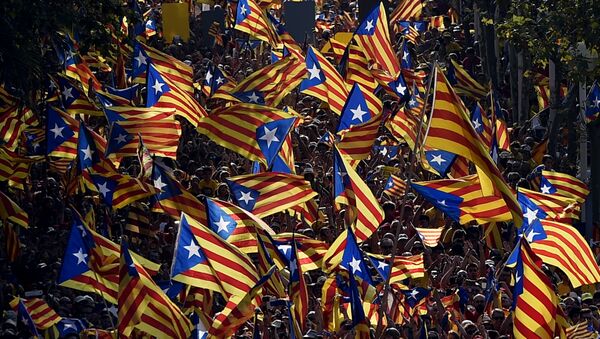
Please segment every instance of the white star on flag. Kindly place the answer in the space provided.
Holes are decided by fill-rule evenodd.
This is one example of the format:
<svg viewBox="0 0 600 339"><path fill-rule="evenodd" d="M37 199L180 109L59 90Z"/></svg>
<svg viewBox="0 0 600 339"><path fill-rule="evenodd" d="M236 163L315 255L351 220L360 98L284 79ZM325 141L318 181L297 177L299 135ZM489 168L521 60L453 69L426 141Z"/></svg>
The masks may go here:
<svg viewBox="0 0 600 339"><path fill-rule="evenodd" d="M158 79L155 79L155 82L153 86L152 85L153 90L154 88L155 94L161 93L163 92L162 88L165 84L158 81Z"/></svg>
<svg viewBox="0 0 600 339"><path fill-rule="evenodd" d="M532 209L528 207L527 206L527 211L524 215L524 216L527 220L528 224L532 225L531 224L532 222L538 219L537 212L537 210L536 209Z"/></svg>
<svg viewBox="0 0 600 339"><path fill-rule="evenodd" d="M65 101L69 99L69 98L73 98L74 100L74 95L73 97L72 92L73 88L71 87L65 87L62 93L63 97Z"/></svg>
<svg viewBox="0 0 600 339"><path fill-rule="evenodd" d="M362 122L363 122L363 117L366 113L367 115L367 111L362 110L362 108L360 104L354 109L350 109L350 110L353 114L352 120L358 120Z"/></svg>
<svg viewBox="0 0 600 339"><path fill-rule="evenodd" d="M80 248L78 252L72 253L72 255L76 257L78 261L77 260L77 265L81 263L87 263L86 260L86 259L88 255L85 252L84 254L82 248Z"/></svg>
<svg viewBox="0 0 600 339"><path fill-rule="evenodd" d="M221 217L220 215L220 219L219 221L214 223L217 227L217 233L223 231L227 232L228 234L228 227L230 223L224 220L222 215Z"/></svg>
<svg viewBox="0 0 600 339"><path fill-rule="evenodd" d="M196 256L201 257L199 252L200 248L193 240L190 240L190 245L186 246L184 246L182 247L188 251L188 258L189 260L192 256Z"/></svg>
<svg viewBox="0 0 600 339"><path fill-rule="evenodd" d="M163 191L163 187L167 186L167 184L162 182L161 176L158 176L158 178L154 180L154 187L158 188L161 191Z"/></svg>
<svg viewBox="0 0 600 339"><path fill-rule="evenodd" d="M116 143L125 143L127 142L126 137L127 136L123 134L119 134L114 140L118 142Z"/></svg>
<svg viewBox="0 0 600 339"><path fill-rule="evenodd" d="M291 245L278 245L277 248L282 252L283 252L284 255L287 255L287 253L290 249L291 251Z"/></svg>
<svg viewBox="0 0 600 339"><path fill-rule="evenodd" d="M270 148L271 144L273 141L277 142L281 141L277 138L276 134L278 129L276 126L273 130L268 129L265 125L264 128L264 135L259 138L259 140L265 140L267 143L267 148Z"/></svg>
<svg viewBox="0 0 600 339"><path fill-rule="evenodd" d="M434 162L438 164L439 167L443 162L446 162L446 160L442 158L442 155L440 154L433 156L430 162Z"/></svg>
<svg viewBox="0 0 600 339"><path fill-rule="evenodd" d="M365 29L367 32L371 30L373 27L374 29L373 20L368 20L366 24Z"/></svg>
<svg viewBox="0 0 600 339"><path fill-rule="evenodd" d="M92 151L89 145L84 149L80 151L84 154L84 159L82 160L92 159L92 153L93 155L94 151Z"/></svg>
<svg viewBox="0 0 600 339"><path fill-rule="evenodd" d="M102 183L104 184L99 184L98 187L99 192L105 197L106 197L109 192L110 194L110 191L107 186L107 182Z"/></svg>
<svg viewBox="0 0 600 339"><path fill-rule="evenodd" d="M546 194L550 194L550 189L552 188L546 185L543 185L540 189L542 193Z"/></svg>
<svg viewBox="0 0 600 339"><path fill-rule="evenodd" d="M238 199L245 202L244 203L247 205L248 204L250 200L254 200L255 199L251 196L251 192L249 191L247 192L241 192L241 197Z"/></svg>
<svg viewBox="0 0 600 339"><path fill-rule="evenodd" d="M316 78L320 80L321 80L320 75L320 70L321 69L317 68L316 64L313 64L312 68L309 68L307 69L310 74L309 80Z"/></svg>
<svg viewBox="0 0 600 339"><path fill-rule="evenodd" d="M480 128L481 126L481 124L478 119L474 119L472 122L474 129L476 129L476 130Z"/></svg>
<svg viewBox="0 0 600 339"><path fill-rule="evenodd" d="M361 261L353 257L351 262L348 264L350 265L352 269L352 273L354 274L358 271L362 272L361 269L360 265Z"/></svg>
<svg viewBox="0 0 600 339"><path fill-rule="evenodd" d="M249 101L252 103L258 103L258 100L261 98L254 92L252 92L250 96L248 96Z"/></svg>
<svg viewBox="0 0 600 339"><path fill-rule="evenodd" d="M146 65L147 63L146 58L143 54L141 50L140 49L138 56L134 58L138 64L138 67L141 67L141 65Z"/></svg>
<svg viewBox="0 0 600 339"><path fill-rule="evenodd" d="M55 125L53 129L50 129L50 131L54 133L54 138L58 138L60 136L62 138L64 138L62 131L65 127L59 127L58 124L55 123Z"/></svg>
<svg viewBox="0 0 600 339"><path fill-rule="evenodd" d="M205 79L205 80L209 85L210 83L210 82L213 76L210 72L209 70L206 74Z"/></svg>

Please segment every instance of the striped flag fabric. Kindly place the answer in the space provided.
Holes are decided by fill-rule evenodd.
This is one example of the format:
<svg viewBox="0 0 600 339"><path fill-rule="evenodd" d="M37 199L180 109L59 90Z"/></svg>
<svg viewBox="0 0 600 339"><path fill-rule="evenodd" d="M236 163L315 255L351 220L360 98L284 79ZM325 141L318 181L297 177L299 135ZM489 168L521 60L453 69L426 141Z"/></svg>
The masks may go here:
<svg viewBox="0 0 600 339"><path fill-rule="evenodd" d="M307 272L318 269L322 267L323 258L329 247L328 244L320 240L317 240L301 234L293 233L281 233L273 236L272 239L280 253L289 258L289 251L291 248L292 237L296 244L297 256L303 271Z"/></svg>
<svg viewBox="0 0 600 339"><path fill-rule="evenodd" d="M374 92L377 88L378 84L375 78L369 68L369 62L363 48L357 45L349 44L340 64L345 74L345 80L348 84L353 85L357 83L364 87L366 92Z"/></svg>
<svg viewBox="0 0 600 339"><path fill-rule="evenodd" d="M370 13L366 16L358 27L355 32L355 39L364 50L368 59L376 63L380 69L387 72L391 77L397 77L401 71L400 64L391 45L390 36L388 29L388 22L383 2L373 8Z"/></svg>
<svg viewBox="0 0 600 339"><path fill-rule="evenodd" d="M261 131L265 131L265 124L282 119L290 119L295 117L291 114L275 108L253 104L240 103L234 105L213 111L209 116L202 118L198 125L197 129L200 133L206 135L215 143L236 152L252 161L260 161L266 164L265 156L262 151L257 140L257 129L262 126ZM280 134L274 141L279 142L284 139ZM270 130L273 135L277 134ZM295 123L300 123L299 119Z"/></svg>
<svg viewBox="0 0 600 339"><path fill-rule="evenodd" d="M214 38L214 45L220 46L224 46L223 39L223 38L221 34L220 22L216 21L212 21L214 22L210 25L208 32L208 35Z"/></svg>
<svg viewBox="0 0 600 339"><path fill-rule="evenodd" d="M385 192L388 196L395 197L402 197L406 191L406 181L401 178L391 173L388 179L384 188L384 194Z"/></svg>
<svg viewBox="0 0 600 339"><path fill-rule="evenodd" d="M6 244L6 249L7 259L11 262L15 262L21 253L19 236L13 225L7 223L3 224L4 233L4 237Z"/></svg>
<svg viewBox="0 0 600 339"><path fill-rule="evenodd" d="M135 233L150 237L155 237L157 231L150 229L150 225L149 210L147 205L141 202L135 202L130 204L127 212L127 216L126 220L125 229L133 233Z"/></svg>
<svg viewBox="0 0 600 339"><path fill-rule="evenodd" d="M328 104L331 110L336 114L341 115L344 106L349 93L347 85L342 77L335 68L318 50L311 46L308 50L305 58L307 71L309 72L308 78L304 79L300 86L301 92L315 97Z"/></svg>
<svg viewBox="0 0 600 339"><path fill-rule="evenodd" d="M64 77L60 76L57 79L58 89L62 105L67 112L73 115L78 114L83 114L95 116L101 116L102 112L96 107L81 89L74 85Z"/></svg>
<svg viewBox="0 0 600 339"><path fill-rule="evenodd" d="M203 204L193 195L189 192L178 182L171 176L168 169L161 164L155 161L152 170L152 180L154 187L161 191L160 193L151 198L151 210L154 212L161 212L167 214L176 219L180 217L182 211L194 219L199 221L206 220L206 212Z"/></svg>
<svg viewBox="0 0 600 339"><path fill-rule="evenodd" d="M175 159L177 155L177 150L181 133L181 127L179 122L175 120L166 120L156 121L150 120L144 121L140 120L114 121L111 125L108 135L108 142L106 150L106 157L113 157L137 156L138 146L140 142L140 137L143 138L145 146L152 155Z"/></svg>
<svg viewBox="0 0 600 339"><path fill-rule="evenodd" d="M153 64L149 63L148 65L146 106L151 107L175 109L175 114L180 116L185 119L191 124L196 127L200 119L208 115L204 108L197 102L193 95L181 89L174 83Z"/></svg>
<svg viewBox="0 0 600 339"><path fill-rule="evenodd" d="M586 99L585 106L585 121L588 123L597 119L600 112L600 87L596 80L591 87Z"/></svg>
<svg viewBox="0 0 600 339"><path fill-rule="evenodd" d="M213 64L209 67L202 84L202 92L207 98L218 99L222 99L230 101L234 101L236 100L231 94L237 85L236 80L223 70Z"/></svg>
<svg viewBox="0 0 600 339"><path fill-rule="evenodd" d="M511 220L511 215L509 210L501 197L492 195L492 196L485 195L481 187L481 182L478 175L472 175L455 179L444 179L429 181L411 182L411 187L418 193L422 195L425 199L452 219L462 224L466 224L474 220L479 223Z"/></svg>
<svg viewBox="0 0 600 339"><path fill-rule="evenodd" d="M255 38L269 43L272 47L276 47L281 43L272 25L266 15L254 0L242 0L237 3L237 8L234 28L245 33L246 33Z"/></svg>
<svg viewBox="0 0 600 339"><path fill-rule="evenodd" d="M390 15L390 22L393 23L400 21L412 21L420 18L423 9L423 5L421 0L401 0Z"/></svg>
<svg viewBox="0 0 600 339"><path fill-rule="evenodd" d="M273 273L272 278L265 283L265 293L275 296L277 298L286 298L288 295L284 286L284 285L279 268L284 266L284 264L281 256L276 256L274 259L271 253L277 251L272 239L269 235L257 230L256 234L257 242L257 263L258 275L262 277L262 276L266 275L271 268L276 265L277 269ZM279 262L275 263L275 258Z"/></svg>
<svg viewBox="0 0 600 339"><path fill-rule="evenodd" d="M0 148L0 181L8 181L9 186L21 189L29 176L31 164L37 161L32 159L21 156L4 148Z"/></svg>
<svg viewBox="0 0 600 339"><path fill-rule="evenodd" d="M258 280L256 270L250 258L234 246L225 241L221 236L199 222L182 213L171 272L172 280L219 292L228 297L232 295L243 296L251 289Z"/></svg>
<svg viewBox="0 0 600 339"><path fill-rule="evenodd" d="M550 88L547 82L546 83L542 83L533 86L535 91L537 95L538 106L539 112L549 107L550 105ZM560 86L559 93L559 97L562 98L566 97L567 91L568 90L566 86Z"/></svg>
<svg viewBox="0 0 600 339"><path fill-rule="evenodd" d="M492 123L488 117L486 113L479 103L478 101L471 112L471 122L474 128L477 132L484 143L490 149L492 145Z"/></svg>
<svg viewBox="0 0 600 339"><path fill-rule="evenodd" d="M99 193L101 198L106 205L111 207L116 210L120 209L140 200L154 195L160 192L157 188L138 179L127 175L116 173L107 173L93 172L88 174Z"/></svg>
<svg viewBox="0 0 600 339"><path fill-rule="evenodd" d="M497 195L501 196L510 212L516 225L520 226L522 222L522 213L513 193L504 180L502 175L491 158L485 146L472 126L463 104L450 85L442 72L436 66L434 74L434 98L428 131L423 146L446 151L459 155L473 162L478 170L482 191L488 196Z"/></svg>
<svg viewBox="0 0 600 339"><path fill-rule="evenodd" d="M547 214L549 219L557 221L561 221L568 222L572 219L579 219L580 205L575 199L552 194L546 194L523 188L518 188L518 193L522 194L532 201L542 210Z"/></svg>
<svg viewBox="0 0 600 339"><path fill-rule="evenodd" d="M375 141L379 133L379 130L384 120L384 113L379 113L367 121L361 124L352 126L347 130L341 132L342 136L337 146L339 150L347 155L354 161L367 159L370 155Z"/></svg>
<svg viewBox="0 0 600 339"><path fill-rule="evenodd" d="M439 227L441 228L415 228L419 235L424 245L430 247L435 247L438 245L441 235L445 228L443 227Z"/></svg>
<svg viewBox="0 0 600 339"><path fill-rule="evenodd" d="M240 207L254 214L259 217L263 217L289 209L299 204L304 203L317 196L317 193L312 189L310 184L301 176L289 174L270 172L262 172L264 173L251 174L232 177L225 179L228 184L233 198Z"/></svg>
<svg viewBox="0 0 600 339"><path fill-rule="evenodd" d="M119 270L118 329L119 334L129 336L134 328L157 336L187 338L191 332L191 323L181 311L164 293L156 284L147 272L131 253L124 239L121 245L121 250Z"/></svg>
<svg viewBox="0 0 600 339"><path fill-rule="evenodd" d="M0 218L4 221L8 220L24 228L29 228L29 219L28 214L11 199L4 193L0 191Z"/></svg>
<svg viewBox="0 0 600 339"><path fill-rule="evenodd" d="M600 282L600 270L591 249L589 245L577 229L570 225L565 224L549 220L540 220L546 235L545 239L535 240L529 244L532 250L543 262L559 268L566 274L574 288L584 285L593 284Z"/></svg>
<svg viewBox="0 0 600 339"><path fill-rule="evenodd" d="M528 243L522 239L519 246L519 258L515 275L515 285L513 295L515 299L514 306L513 331L515 338L554 338L555 323L558 301L549 277L541 269L541 261L532 251Z"/></svg>
<svg viewBox="0 0 600 339"><path fill-rule="evenodd" d="M57 314L55 310L50 307L43 299L35 298L27 299L16 297L10 301L10 305L15 311L19 311L20 303L33 322L36 328L42 330L46 330L63 319Z"/></svg>
<svg viewBox="0 0 600 339"><path fill-rule="evenodd" d="M345 52L347 45L331 37L328 41L329 41L331 49L331 54L326 54L329 55L333 55L335 61L339 64Z"/></svg>
<svg viewBox="0 0 600 339"><path fill-rule="evenodd" d="M581 203L584 202L590 192L586 184L580 180L570 175L563 173L543 170L541 178L540 189L541 192L547 194L554 194L567 197L572 198Z"/></svg>
<svg viewBox="0 0 600 339"><path fill-rule="evenodd" d="M420 112L423 106L423 101L420 97L413 95L406 105L405 107L399 109L392 118L388 119L386 123L386 127L396 139L401 139L405 141L411 149L414 149L417 141L418 126L420 122ZM423 130L421 136L425 132L423 124Z"/></svg>
<svg viewBox="0 0 600 339"><path fill-rule="evenodd" d="M161 108L153 107L149 108L145 107L121 106L110 106L103 109L104 113L109 124L116 121L157 121L174 120L175 109L169 108Z"/></svg>
<svg viewBox="0 0 600 339"><path fill-rule="evenodd" d="M367 122L374 116L381 113L382 107L381 99L375 98L377 102L369 102L369 97L368 92L361 87L358 83L355 83L349 93L343 106L337 129L337 133L347 130L352 126L362 124Z"/></svg>
<svg viewBox="0 0 600 339"><path fill-rule="evenodd" d="M142 138L141 134L138 134L139 141L137 149L137 154L138 160L140 164L140 172L137 178L144 179L148 179L151 177L154 160L148 149L145 145Z"/></svg>
<svg viewBox="0 0 600 339"><path fill-rule="evenodd" d="M510 141L506 119L504 112L501 107L494 91L493 88L490 92L491 110L491 121L494 137L498 148L504 150L510 150Z"/></svg>
<svg viewBox="0 0 600 339"><path fill-rule="evenodd" d="M290 310L294 315L294 319L298 324L298 325L303 333L307 323L304 315L308 313L309 308L307 287L302 268L302 264L300 266L297 248L297 244L293 235L291 245L291 257L288 263L288 269L290 274L288 288L288 293L292 303Z"/></svg>
<svg viewBox="0 0 600 339"><path fill-rule="evenodd" d="M485 87L477 82L458 62L452 59L447 71L449 83L454 86L456 93L460 95L465 95L476 99L485 97L488 91Z"/></svg>
<svg viewBox="0 0 600 339"><path fill-rule="evenodd" d="M3 146L11 151L15 151L19 143L19 138L27 127L33 125L38 125L37 119L29 108L16 105L4 109L0 109L0 127L1 139L4 143Z"/></svg>
<svg viewBox="0 0 600 339"><path fill-rule="evenodd" d="M571 326L564 329L564 334L567 339L588 339L597 338L598 334L594 329L593 324L587 321L583 321Z"/></svg>

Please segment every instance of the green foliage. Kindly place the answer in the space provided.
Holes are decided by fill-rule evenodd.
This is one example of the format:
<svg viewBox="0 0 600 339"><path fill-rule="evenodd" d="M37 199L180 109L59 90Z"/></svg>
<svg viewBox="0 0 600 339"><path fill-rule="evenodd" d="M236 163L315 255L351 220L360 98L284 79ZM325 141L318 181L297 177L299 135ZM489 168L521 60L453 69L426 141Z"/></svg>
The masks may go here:
<svg viewBox="0 0 600 339"><path fill-rule="evenodd" d="M590 75L587 63L579 54L577 47L578 42L584 42L589 49L600 51L600 1L594 0L512 0L506 17L498 26L498 31L500 38L506 39L530 53L534 61L538 63L545 63L549 58L561 64L565 76L573 80L579 79L582 75L592 76L600 74L600 69L596 66Z"/></svg>
<svg viewBox="0 0 600 339"><path fill-rule="evenodd" d="M110 40L110 32L105 25L110 24L118 29L119 19L124 13L127 5L118 0L1 0L0 5L0 37L0 82L14 90L18 96L30 103L34 102L37 95L44 86L47 74L60 70L55 51L51 48L58 32L77 32L80 49L84 51L93 46L102 49L108 48Z"/></svg>

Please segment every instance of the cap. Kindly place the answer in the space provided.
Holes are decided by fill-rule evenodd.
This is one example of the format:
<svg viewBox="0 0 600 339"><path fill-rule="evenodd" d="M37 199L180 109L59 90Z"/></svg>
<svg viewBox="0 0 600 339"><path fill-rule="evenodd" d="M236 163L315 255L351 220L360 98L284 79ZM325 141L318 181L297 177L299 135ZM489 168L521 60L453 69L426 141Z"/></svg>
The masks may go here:
<svg viewBox="0 0 600 339"><path fill-rule="evenodd" d="M583 301L589 300L593 300L593 295L590 293L583 293L581 299Z"/></svg>

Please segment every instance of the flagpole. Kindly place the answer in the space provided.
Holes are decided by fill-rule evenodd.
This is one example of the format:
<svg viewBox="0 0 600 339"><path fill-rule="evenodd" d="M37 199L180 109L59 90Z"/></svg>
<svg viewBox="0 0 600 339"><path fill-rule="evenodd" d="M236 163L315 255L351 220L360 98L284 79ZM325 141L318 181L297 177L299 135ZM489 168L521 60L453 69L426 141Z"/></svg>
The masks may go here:
<svg viewBox="0 0 600 339"><path fill-rule="evenodd" d="M385 311L386 316L387 301L390 290L390 281L395 259L397 254L398 238L400 234L402 226L402 221L404 217L406 203L408 200L408 195L412 176L414 176L417 147L418 147L421 136L423 122L434 77L437 77L437 54L432 65L432 72L429 77L425 98L420 114L419 122L415 144L409 158L409 168L406 180L406 188L402 199L399 219L400 221L396 227L395 234L393 241L393 248L390 260L390 272L387 277L384 286L383 295L380 308L379 309L379 315L376 333L376 337L381 336L382 326L382 319Z"/></svg>

